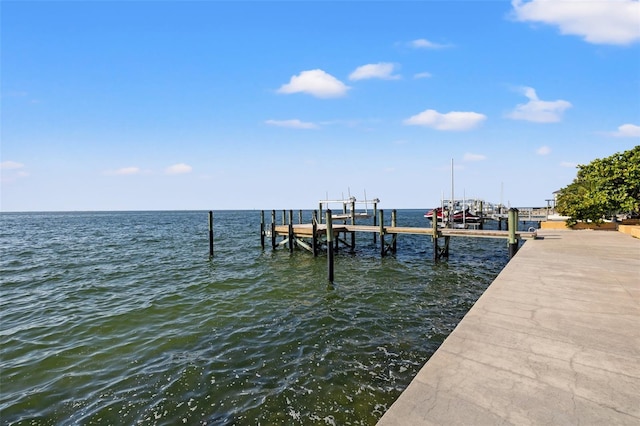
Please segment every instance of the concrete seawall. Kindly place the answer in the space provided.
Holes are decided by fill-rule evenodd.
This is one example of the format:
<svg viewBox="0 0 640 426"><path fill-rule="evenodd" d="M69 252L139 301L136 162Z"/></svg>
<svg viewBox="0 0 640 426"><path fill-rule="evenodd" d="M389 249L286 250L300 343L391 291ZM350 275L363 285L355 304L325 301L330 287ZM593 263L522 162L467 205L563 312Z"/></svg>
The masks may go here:
<svg viewBox="0 0 640 426"><path fill-rule="evenodd" d="M413 380L409 386L379 421L378 425L485 425L595 424L640 425L640 240L618 232L546 230L539 233L544 239L527 241Z"/></svg>

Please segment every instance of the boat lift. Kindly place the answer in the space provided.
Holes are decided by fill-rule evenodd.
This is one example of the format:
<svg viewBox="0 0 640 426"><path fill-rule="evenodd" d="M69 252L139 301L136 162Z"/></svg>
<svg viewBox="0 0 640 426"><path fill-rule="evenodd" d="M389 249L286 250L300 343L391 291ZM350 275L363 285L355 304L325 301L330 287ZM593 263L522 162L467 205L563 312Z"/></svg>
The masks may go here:
<svg viewBox="0 0 640 426"><path fill-rule="evenodd" d="M351 196L347 199L335 200L319 200L319 217L320 223L322 223L323 211L329 210L332 204L342 204L342 213L332 213L332 220L341 220L345 221L350 220L361 219L373 217L375 221L377 214L377 205L381 201L377 198L367 200L365 192L365 201L358 201L355 196ZM356 211L356 205L364 205L364 211ZM372 213L369 212L369 204L372 204Z"/></svg>

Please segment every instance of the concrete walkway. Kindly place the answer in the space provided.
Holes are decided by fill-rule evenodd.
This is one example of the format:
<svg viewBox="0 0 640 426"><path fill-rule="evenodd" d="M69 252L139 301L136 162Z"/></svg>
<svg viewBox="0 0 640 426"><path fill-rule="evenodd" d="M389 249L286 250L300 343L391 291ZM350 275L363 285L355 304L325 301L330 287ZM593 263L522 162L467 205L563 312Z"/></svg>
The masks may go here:
<svg viewBox="0 0 640 426"><path fill-rule="evenodd" d="M614 231L540 231L543 239L527 241L442 345L424 366L405 391L380 420L379 425L640 425L640 240Z"/></svg>

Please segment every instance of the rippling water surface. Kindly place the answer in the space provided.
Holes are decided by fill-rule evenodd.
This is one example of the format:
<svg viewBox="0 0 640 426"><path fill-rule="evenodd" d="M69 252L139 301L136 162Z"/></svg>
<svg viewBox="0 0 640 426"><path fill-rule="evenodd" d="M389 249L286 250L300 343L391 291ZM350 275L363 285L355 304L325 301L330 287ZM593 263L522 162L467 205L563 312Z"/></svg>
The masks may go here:
<svg viewBox="0 0 640 426"><path fill-rule="evenodd" d="M2 424L265 424L375 424L508 261L505 240L452 238L450 261L433 263L430 237L400 235L396 255L381 258L370 234L358 234L356 255L342 249L336 257L334 286L326 281L326 258L299 251L261 249L259 234L260 213L256 211L215 211L215 258L209 262L207 212L3 213L0 217L1 320L0 405ZM428 226L420 210L399 210L398 226Z"/></svg>

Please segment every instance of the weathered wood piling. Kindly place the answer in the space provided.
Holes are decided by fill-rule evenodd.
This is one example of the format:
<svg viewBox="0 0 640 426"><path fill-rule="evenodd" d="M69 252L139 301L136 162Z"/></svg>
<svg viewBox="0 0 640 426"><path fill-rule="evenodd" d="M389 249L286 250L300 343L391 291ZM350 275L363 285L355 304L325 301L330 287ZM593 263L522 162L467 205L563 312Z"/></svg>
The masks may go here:
<svg viewBox="0 0 640 426"><path fill-rule="evenodd" d="M334 236L332 222L332 213L330 209L327 209L326 214L326 226L327 266L327 273L329 282L334 282L334 246L333 242Z"/></svg>
<svg viewBox="0 0 640 426"><path fill-rule="evenodd" d="M508 238L509 256L510 260L516 254L518 250L519 242L517 238L516 233L518 221L518 209L514 208L510 208L508 212L508 230L509 234Z"/></svg>
<svg viewBox="0 0 640 426"><path fill-rule="evenodd" d="M208 221L209 243L209 259L212 259L214 255L213 236L213 211L209 211L208 216Z"/></svg>
<svg viewBox="0 0 640 426"><path fill-rule="evenodd" d="M450 236L446 235L444 237L444 247L439 247L439 239L442 234L438 231L437 220L437 211L434 209L432 213L432 223L433 229L432 233L433 247L433 260L437 262L438 261L443 258L449 258L449 250Z"/></svg>

